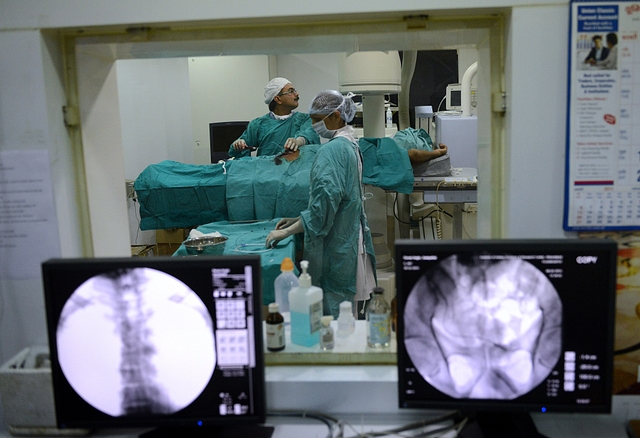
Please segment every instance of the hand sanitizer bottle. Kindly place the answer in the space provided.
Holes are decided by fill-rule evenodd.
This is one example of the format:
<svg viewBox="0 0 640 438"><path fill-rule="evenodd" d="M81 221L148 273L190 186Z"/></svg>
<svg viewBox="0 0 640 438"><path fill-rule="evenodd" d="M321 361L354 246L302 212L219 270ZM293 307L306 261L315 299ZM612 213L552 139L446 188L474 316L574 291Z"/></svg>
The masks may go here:
<svg viewBox="0 0 640 438"><path fill-rule="evenodd" d="M307 272L309 261L303 260L300 264L302 269L302 273L299 278L299 286L292 289L289 293L289 303L291 323L291 342L303 346L310 347L319 343L320 337L321 320L323 313L323 308L322 304L323 294L322 289L312 285L311 277Z"/></svg>

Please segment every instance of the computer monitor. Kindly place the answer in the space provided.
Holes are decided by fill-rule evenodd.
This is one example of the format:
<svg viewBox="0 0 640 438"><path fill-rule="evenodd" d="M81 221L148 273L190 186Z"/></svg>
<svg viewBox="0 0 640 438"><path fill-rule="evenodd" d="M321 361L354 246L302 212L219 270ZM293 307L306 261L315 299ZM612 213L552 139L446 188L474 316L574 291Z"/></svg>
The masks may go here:
<svg viewBox="0 0 640 438"><path fill-rule="evenodd" d="M231 144L243 134L247 127L249 122L247 121L228 121L226 122L217 122L209 124L210 144L211 162L216 163L220 160L225 160L229 158L228 152Z"/></svg>
<svg viewBox="0 0 640 438"><path fill-rule="evenodd" d="M398 240L395 245L396 255L398 366L399 404L401 408L426 408L458 410L476 421L468 423L487 436L538 436L530 412L610 412L612 394L617 248L616 242L608 240L557 239L553 240L481 240L437 241Z"/></svg>
<svg viewBox="0 0 640 438"><path fill-rule="evenodd" d="M94 259L55 259L44 262L42 267L56 416L59 428L107 429L118 428L153 428L143 436L239 436L243 433L263 437L270 437L274 429L261 426L266 417L261 312L261 281L260 258L256 255L230 256L98 258Z"/></svg>
<svg viewBox="0 0 640 438"><path fill-rule="evenodd" d="M449 84L446 88L446 94L445 107L447 111L462 111L462 84ZM476 87L472 87L471 90L470 103L473 111L477 105L477 91Z"/></svg>

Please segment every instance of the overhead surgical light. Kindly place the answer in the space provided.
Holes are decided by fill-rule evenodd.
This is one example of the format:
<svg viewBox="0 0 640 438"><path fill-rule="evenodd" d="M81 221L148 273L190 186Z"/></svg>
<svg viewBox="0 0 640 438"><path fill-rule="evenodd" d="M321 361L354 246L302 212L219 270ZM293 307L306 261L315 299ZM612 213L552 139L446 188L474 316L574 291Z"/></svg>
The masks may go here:
<svg viewBox="0 0 640 438"><path fill-rule="evenodd" d="M384 95L389 94L398 94L401 90L401 63L398 51L383 52L379 51L368 51L366 52L354 52L350 54L344 53L339 56L339 68L338 75L340 92L344 93L351 92L362 95L363 119L363 132L366 137L385 137L385 108Z"/></svg>

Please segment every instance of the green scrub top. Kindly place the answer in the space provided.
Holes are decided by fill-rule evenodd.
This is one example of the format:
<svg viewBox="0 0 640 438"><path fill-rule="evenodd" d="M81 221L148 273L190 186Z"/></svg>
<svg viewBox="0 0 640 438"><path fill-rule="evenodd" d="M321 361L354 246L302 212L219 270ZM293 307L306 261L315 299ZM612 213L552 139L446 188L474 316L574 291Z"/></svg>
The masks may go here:
<svg viewBox="0 0 640 438"><path fill-rule="evenodd" d="M240 137L251 147L257 147L257 156L265 155L269 156L278 155L284 151L284 143L289 138L305 137L307 144L320 144L320 139L313 129L310 117L305 113L294 112L291 116L283 120L278 120L270 113L255 119L250 122L245 131ZM240 158L241 157L250 156L251 151L247 149L240 151L234 149L233 145L231 145L228 153L230 157Z"/></svg>
<svg viewBox="0 0 640 438"><path fill-rule="evenodd" d="M370 232L362 204L362 187L358 170L356 145L344 137L337 137L318 148L310 173L310 196L308 208L300 213L304 230L304 258L309 261L309 272L312 277L312 282L323 289L324 313L338 315L340 302L347 300L352 301L356 293L357 262L358 252L359 226L362 226L366 249L375 267L375 258Z"/></svg>

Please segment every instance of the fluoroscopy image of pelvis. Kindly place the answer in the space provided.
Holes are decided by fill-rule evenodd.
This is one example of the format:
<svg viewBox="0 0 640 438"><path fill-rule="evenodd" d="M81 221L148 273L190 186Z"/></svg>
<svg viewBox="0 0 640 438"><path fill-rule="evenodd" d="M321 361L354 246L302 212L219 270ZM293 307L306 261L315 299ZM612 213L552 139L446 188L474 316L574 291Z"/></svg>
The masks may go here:
<svg viewBox="0 0 640 438"><path fill-rule="evenodd" d="M191 404L206 387L214 372L216 360L212 318L202 300L185 284L171 275L151 268L132 268L92 277L77 288L65 304L57 328L56 337L60 366L71 387L91 406L111 416L119 416L155 413L173 413Z"/></svg>
<svg viewBox="0 0 640 438"><path fill-rule="evenodd" d="M475 256L465 260L450 256L442 260L420 277L408 296L404 312L405 328L404 342L410 358L423 378L436 389L454 398L463 398L509 400L527 393L541 383L553 369L560 358L562 343L562 304L555 288L543 273L530 263L517 258L497 260Z"/></svg>

